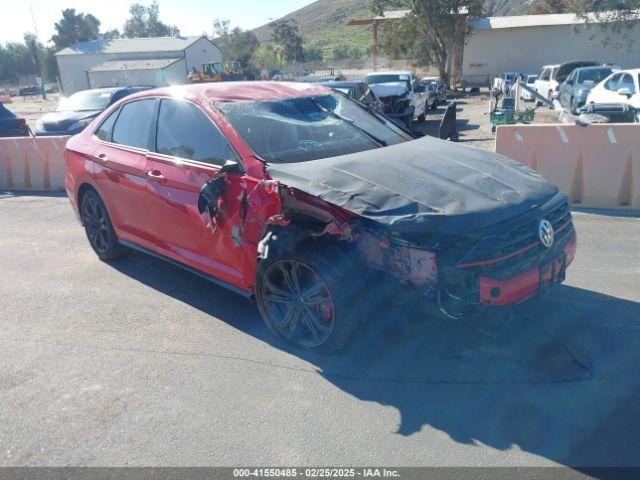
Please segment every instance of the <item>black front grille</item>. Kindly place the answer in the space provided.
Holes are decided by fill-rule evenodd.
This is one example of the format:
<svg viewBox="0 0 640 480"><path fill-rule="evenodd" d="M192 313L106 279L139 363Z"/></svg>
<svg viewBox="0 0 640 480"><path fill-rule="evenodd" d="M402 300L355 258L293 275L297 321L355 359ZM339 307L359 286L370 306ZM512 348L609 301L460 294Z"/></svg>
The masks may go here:
<svg viewBox="0 0 640 480"><path fill-rule="evenodd" d="M540 241L538 233L539 224L542 219L548 220L553 226L555 234L554 245L563 245L569 236L573 235L573 229L569 205L565 202L558 207L518 226L505 233L484 237L457 262L458 268L476 268L482 271L489 271L504 268L506 262L513 264L519 264L526 263L528 259L536 258L548 250Z"/></svg>

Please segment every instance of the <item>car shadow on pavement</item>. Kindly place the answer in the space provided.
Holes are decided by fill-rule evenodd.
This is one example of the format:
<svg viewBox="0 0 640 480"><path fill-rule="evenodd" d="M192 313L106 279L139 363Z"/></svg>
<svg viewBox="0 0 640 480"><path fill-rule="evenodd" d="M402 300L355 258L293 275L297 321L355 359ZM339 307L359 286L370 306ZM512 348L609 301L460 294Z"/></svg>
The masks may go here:
<svg viewBox="0 0 640 480"><path fill-rule="evenodd" d="M376 318L369 322L357 342L349 350L330 356L310 353L286 346L267 331L254 305L242 298L189 273L150 257L134 253L128 259L114 264L115 268L153 288L201 310L258 339L309 362L323 378L354 398L394 408L400 413L399 425L389 425L389 432L408 437L426 428L439 429L455 441L466 444L483 444L502 450L517 448L568 466L638 466L640 426L640 303L569 286L559 286L541 301L531 301L516 308L513 315L499 314L457 320L418 313L414 305L391 305L379 291L369 297L383 299L375 306Z"/></svg>

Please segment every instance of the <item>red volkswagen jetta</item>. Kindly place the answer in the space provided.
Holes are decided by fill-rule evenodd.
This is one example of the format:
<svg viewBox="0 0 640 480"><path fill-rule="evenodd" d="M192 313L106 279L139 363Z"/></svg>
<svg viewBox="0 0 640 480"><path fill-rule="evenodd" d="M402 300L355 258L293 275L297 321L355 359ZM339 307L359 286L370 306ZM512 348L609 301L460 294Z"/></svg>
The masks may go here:
<svg viewBox="0 0 640 480"><path fill-rule="evenodd" d="M153 90L127 97L100 115L93 123L67 143L66 190L96 253L103 261L114 260L132 248L161 257L257 301L262 316L271 329L296 346L327 352L347 346L370 311L391 300L412 307L418 302L435 304L443 314L457 318L489 307L517 304L562 281L575 253L576 239L566 196L531 169L499 155L427 137L415 140L382 116L336 92L310 84L258 82L204 84Z"/></svg>

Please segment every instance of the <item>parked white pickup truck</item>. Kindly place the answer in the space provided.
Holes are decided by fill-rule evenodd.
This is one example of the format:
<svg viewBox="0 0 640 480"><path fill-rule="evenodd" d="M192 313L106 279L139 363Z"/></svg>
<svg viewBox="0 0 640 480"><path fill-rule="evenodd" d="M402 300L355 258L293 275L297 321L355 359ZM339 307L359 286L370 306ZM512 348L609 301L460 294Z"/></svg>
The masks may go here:
<svg viewBox="0 0 640 480"><path fill-rule="evenodd" d="M417 77L412 71L391 71L389 72L374 72L365 76L363 80L383 104L384 113L389 117L403 121L408 128L414 119L419 123L425 121L425 114L428 107L429 94L426 89L426 84Z"/></svg>

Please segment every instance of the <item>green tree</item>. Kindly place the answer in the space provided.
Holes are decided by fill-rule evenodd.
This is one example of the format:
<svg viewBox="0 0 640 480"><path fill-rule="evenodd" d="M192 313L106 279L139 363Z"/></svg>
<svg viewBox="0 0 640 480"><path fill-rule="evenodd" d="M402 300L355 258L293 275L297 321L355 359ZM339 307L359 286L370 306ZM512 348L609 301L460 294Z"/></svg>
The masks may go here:
<svg viewBox="0 0 640 480"><path fill-rule="evenodd" d="M471 17L482 16L484 9L484 0L399 0L394 6L410 9L410 14L404 18L397 21L398 25L383 29L385 38L383 42L387 47L396 51L402 50L410 52L416 63L422 66L435 65L438 69L442 79L449 83L453 61L454 52L457 45L464 41L471 31L470 23L463 22L463 13ZM401 36L395 39L388 38L389 34ZM376 8L376 4L372 4L372 8Z"/></svg>
<svg viewBox="0 0 640 480"><path fill-rule="evenodd" d="M249 64L254 53L260 44L257 38L253 32L247 30L243 30L238 27L231 29L229 20L224 20L216 19L213 24L214 38L215 42L221 49L224 61L238 61L244 66Z"/></svg>
<svg viewBox="0 0 640 480"><path fill-rule="evenodd" d="M299 32L297 23L293 20L279 20L271 24L272 30L272 41L280 47L284 62L299 62L304 61L303 39Z"/></svg>
<svg viewBox="0 0 640 480"><path fill-rule="evenodd" d="M123 28L123 37L134 38L158 37L179 36L179 30L176 26L168 25L160 21L159 16L159 7L157 1L153 0L149 6L138 3L132 4L129 9L130 17L126 21Z"/></svg>
<svg viewBox="0 0 640 480"><path fill-rule="evenodd" d="M538 0L536 3L532 4L528 10L527 9L527 14L535 15L544 14L553 14L568 13L573 11L573 5L571 1L565 0Z"/></svg>
<svg viewBox="0 0 640 480"><path fill-rule="evenodd" d="M352 46L347 44L341 44L343 45L338 45L333 48L331 56L333 60L340 60L349 59L356 60L362 58L363 54L362 50L356 46Z"/></svg>
<svg viewBox="0 0 640 480"><path fill-rule="evenodd" d="M272 44L266 43L260 45L254 52L250 63L258 70L272 70L277 69L280 64L279 52Z"/></svg>
<svg viewBox="0 0 640 480"><path fill-rule="evenodd" d="M308 46L303 48L303 56L306 62L315 62L323 60L323 51L320 47L316 46Z"/></svg>
<svg viewBox="0 0 640 480"><path fill-rule="evenodd" d="M600 39L602 43L613 48L629 48L636 43L640 27L640 0L571 0L571 7L585 22L587 28L600 30Z"/></svg>
<svg viewBox="0 0 640 480"><path fill-rule="evenodd" d="M107 39L118 39L122 36L118 28L106 31L101 34L102 38Z"/></svg>
<svg viewBox="0 0 640 480"><path fill-rule="evenodd" d="M90 14L76 13L76 9L70 8L62 11L62 18L54 25L56 32L51 38L57 51L77 43L97 39L99 35L99 30L100 22L97 18Z"/></svg>

